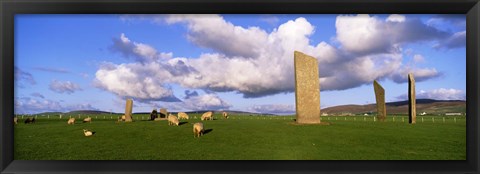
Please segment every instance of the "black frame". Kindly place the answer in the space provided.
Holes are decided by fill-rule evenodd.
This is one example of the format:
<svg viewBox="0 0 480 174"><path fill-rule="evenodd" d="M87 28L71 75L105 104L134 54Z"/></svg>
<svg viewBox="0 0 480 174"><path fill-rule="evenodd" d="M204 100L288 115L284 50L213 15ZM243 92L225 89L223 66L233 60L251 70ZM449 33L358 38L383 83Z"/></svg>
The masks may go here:
<svg viewBox="0 0 480 174"><path fill-rule="evenodd" d="M480 25L480 4L478 0L296 0L244 0L236 2L235 0L101 0L0 0L1 26L0 59L1 83L0 98L0 134L0 172L5 173L146 173L152 172L167 173L185 173L189 172L202 173L220 172L226 173L260 172L271 173L293 173L304 172L327 173L336 172L349 173L358 172L405 173L409 172L434 173L479 173L479 129L480 123L478 117L480 105L479 100L479 83L480 75L479 71ZM252 13L256 14L267 13L273 14L278 13L324 14L329 13L354 13L389 14L393 13L404 14L408 13L419 14L467 14L467 63L466 67L467 79L467 160L455 161L290 161L27 161L13 160L13 117L14 89L13 85L14 75L14 14L143 14L166 13L221 13L225 14Z"/></svg>

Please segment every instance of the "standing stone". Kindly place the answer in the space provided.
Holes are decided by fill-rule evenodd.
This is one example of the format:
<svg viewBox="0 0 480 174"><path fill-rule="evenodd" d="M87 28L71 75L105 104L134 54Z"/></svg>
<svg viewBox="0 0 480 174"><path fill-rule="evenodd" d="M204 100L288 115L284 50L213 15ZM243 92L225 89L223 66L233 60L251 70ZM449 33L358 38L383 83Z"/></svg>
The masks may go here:
<svg viewBox="0 0 480 174"><path fill-rule="evenodd" d="M133 103L132 99L127 99L126 103L125 114L125 122L132 122L132 109Z"/></svg>
<svg viewBox="0 0 480 174"><path fill-rule="evenodd" d="M161 108L160 111L160 117L162 118L166 118L166 117L168 113L166 108Z"/></svg>
<svg viewBox="0 0 480 174"><path fill-rule="evenodd" d="M385 96L385 91L383 87L375 80L374 81L374 85L373 83L376 100L377 110L377 117L379 121L383 121L385 120L387 115L386 114Z"/></svg>
<svg viewBox="0 0 480 174"><path fill-rule="evenodd" d="M409 73L408 76L408 83L409 85L408 90L409 108L409 123L411 124L415 124L416 122L416 105L415 88L415 82L414 77L412 73Z"/></svg>
<svg viewBox="0 0 480 174"><path fill-rule="evenodd" d="M302 124L320 123L320 90L319 81L318 62L316 58L307 55L297 51L295 51L294 54L295 84L296 114L296 122Z"/></svg>

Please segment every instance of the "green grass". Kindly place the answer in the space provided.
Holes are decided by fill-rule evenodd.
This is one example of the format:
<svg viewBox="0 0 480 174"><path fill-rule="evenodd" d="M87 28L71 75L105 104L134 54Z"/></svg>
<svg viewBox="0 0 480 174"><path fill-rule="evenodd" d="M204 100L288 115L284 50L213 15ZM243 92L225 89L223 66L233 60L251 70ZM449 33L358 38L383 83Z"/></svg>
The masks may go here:
<svg viewBox="0 0 480 174"><path fill-rule="evenodd" d="M189 122L179 126L168 126L166 121L141 121L142 116L135 116L137 121L130 123L116 123L115 116L110 120L107 114L104 120L102 116L92 116L94 123L81 123L78 119L76 125L67 125L67 117L37 118L37 123L25 125L21 118L14 130L14 160L21 160L402 160L466 160L466 130L465 117L447 117L444 124L443 117L435 117L435 124L430 117L424 117L424 122L417 116L417 125L409 125L406 116L403 123L401 117L388 117L387 122L374 122L372 117L336 117L322 117L322 121L331 122L329 126L311 125L291 125L293 117L234 116L226 120L216 116L217 120L209 121L203 121L206 129L211 131L199 138L193 138L192 127L191 123L200 122L198 114L196 119L184 120ZM82 129L97 131L93 137L84 137Z"/></svg>

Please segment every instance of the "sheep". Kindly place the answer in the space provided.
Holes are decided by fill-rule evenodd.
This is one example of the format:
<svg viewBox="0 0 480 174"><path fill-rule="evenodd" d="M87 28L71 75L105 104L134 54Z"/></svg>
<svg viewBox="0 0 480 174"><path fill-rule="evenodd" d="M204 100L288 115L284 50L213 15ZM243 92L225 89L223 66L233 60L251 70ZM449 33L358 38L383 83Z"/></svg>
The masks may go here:
<svg viewBox="0 0 480 174"><path fill-rule="evenodd" d="M83 122L84 123L88 122L91 123L92 122L92 118L90 117L88 117L84 119Z"/></svg>
<svg viewBox="0 0 480 174"><path fill-rule="evenodd" d="M179 125L179 121L177 117L171 114L169 114L168 119L168 124L170 125L174 125L178 126Z"/></svg>
<svg viewBox="0 0 480 174"><path fill-rule="evenodd" d="M180 112L177 114L179 119L183 119L183 118L188 120L189 118L189 117L186 113L182 112Z"/></svg>
<svg viewBox="0 0 480 174"><path fill-rule="evenodd" d="M124 121L125 121L126 118L125 115L123 115L119 117L117 121L119 122Z"/></svg>
<svg viewBox="0 0 480 174"><path fill-rule="evenodd" d="M201 116L201 120L213 120L213 115L211 111L205 113Z"/></svg>
<svg viewBox="0 0 480 174"><path fill-rule="evenodd" d="M75 122L75 118L70 118L67 122L67 124L71 125L69 124L74 124Z"/></svg>
<svg viewBox="0 0 480 174"><path fill-rule="evenodd" d="M154 119L158 118L158 114L156 109L152 110L152 111L150 115L150 120L156 120Z"/></svg>
<svg viewBox="0 0 480 174"><path fill-rule="evenodd" d="M226 112L222 112L223 117L226 119L228 119L228 113Z"/></svg>
<svg viewBox="0 0 480 174"><path fill-rule="evenodd" d="M18 117L14 117L13 122L14 120L14 124L18 124Z"/></svg>
<svg viewBox="0 0 480 174"><path fill-rule="evenodd" d="M84 133L85 136L88 137L93 135L94 133L93 132L89 130L83 129Z"/></svg>
<svg viewBox="0 0 480 174"><path fill-rule="evenodd" d="M193 123L193 128L194 138L197 137L201 137L199 136L203 135L204 131L203 123L195 123L194 125Z"/></svg>
<svg viewBox="0 0 480 174"><path fill-rule="evenodd" d="M36 118L29 118L31 117L27 118L24 122L25 124L34 123L35 119Z"/></svg>

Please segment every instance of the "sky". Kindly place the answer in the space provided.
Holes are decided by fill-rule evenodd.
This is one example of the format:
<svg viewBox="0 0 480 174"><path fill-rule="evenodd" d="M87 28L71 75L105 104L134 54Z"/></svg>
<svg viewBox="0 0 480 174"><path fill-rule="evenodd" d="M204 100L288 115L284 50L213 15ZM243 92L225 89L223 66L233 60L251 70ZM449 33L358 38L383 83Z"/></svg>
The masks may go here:
<svg viewBox="0 0 480 174"><path fill-rule="evenodd" d="M74 110L97 110L120 113L125 111L125 100L131 97L134 101L133 112L149 112L153 109L166 108L171 111L216 110L233 110L279 114L295 114L293 54L295 50L318 58L321 108L349 104L375 104L373 81L377 80L384 87L387 102L407 100L407 73L413 73L415 78L417 99L424 98L443 100L466 100L466 24L464 15L424 14L420 15L390 14L297 14L225 15L219 14L191 15L83 15L73 14L67 15L21 14L15 16L15 114L31 114L43 112L66 112Z"/></svg>

